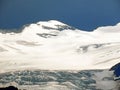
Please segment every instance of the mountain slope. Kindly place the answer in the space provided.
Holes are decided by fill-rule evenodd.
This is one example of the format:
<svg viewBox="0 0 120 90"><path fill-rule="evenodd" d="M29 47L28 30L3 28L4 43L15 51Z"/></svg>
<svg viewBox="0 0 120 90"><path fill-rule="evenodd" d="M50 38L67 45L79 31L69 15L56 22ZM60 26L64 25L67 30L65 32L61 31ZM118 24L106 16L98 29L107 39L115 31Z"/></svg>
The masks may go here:
<svg viewBox="0 0 120 90"><path fill-rule="evenodd" d="M22 32L18 33L10 32L12 33L0 33L0 62L0 68L2 68L0 72L4 72L14 70L34 69L61 70L75 70L94 69L104 69L109 68L115 64L119 62L120 54L120 39L119 41L120 36L119 27L120 29L120 24L115 25L117 26L112 26L99 28L91 32L82 31L65 24L58 21L52 20L49 21L39 22L35 24L31 24L23 28Z"/></svg>

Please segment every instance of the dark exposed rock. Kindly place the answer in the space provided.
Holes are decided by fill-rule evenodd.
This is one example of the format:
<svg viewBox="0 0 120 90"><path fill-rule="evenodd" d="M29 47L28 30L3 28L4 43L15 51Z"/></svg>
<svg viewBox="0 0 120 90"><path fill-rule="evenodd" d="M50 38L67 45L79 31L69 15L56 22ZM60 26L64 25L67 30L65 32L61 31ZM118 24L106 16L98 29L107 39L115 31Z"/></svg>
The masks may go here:
<svg viewBox="0 0 120 90"><path fill-rule="evenodd" d="M19 89L13 86L8 86L10 87L4 87L0 88L0 90L17 90Z"/></svg>

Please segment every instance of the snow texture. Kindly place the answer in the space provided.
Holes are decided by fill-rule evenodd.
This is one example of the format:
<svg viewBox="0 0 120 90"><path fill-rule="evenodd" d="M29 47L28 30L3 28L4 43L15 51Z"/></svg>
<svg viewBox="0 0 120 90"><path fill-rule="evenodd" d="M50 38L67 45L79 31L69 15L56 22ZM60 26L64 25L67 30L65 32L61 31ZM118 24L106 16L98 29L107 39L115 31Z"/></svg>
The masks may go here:
<svg viewBox="0 0 120 90"><path fill-rule="evenodd" d="M54 20L49 20L51 21L43 21L24 26L24 27L21 31L17 32L4 32L4 30L1 30L0 37L0 74L14 71L33 70L57 70L61 71L66 70L92 70L103 69L103 70L111 68L114 65L119 62L120 56L120 24L113 26L100 27L97 29L91 32L83 31L70 26L58 21ZM96 84L98 88L102 88L103 90L109 90L113 87L108 87L111 86L111 84L114 88L116 84L114 86L113 82L115 83L114 81L110 82L105 81L103 82L99 82L99 77L103 78L104 77L100 75L104 75L109 74L109 72L103 73L105 72L101 72L104 74L98 75L101 73L93 74L98 76L93 77L97 79ZM108 86L104 87L105 89L103 89L103 85L105 85L106 82ZM55 84L55 87L59 87L59 85ZM67 82L71 85L73 85L73 83ZM63 86L60 88L64 88ZM50 87L48 88L52 88L54 87ZM66 90L68 89L63 89Z"/></svg>

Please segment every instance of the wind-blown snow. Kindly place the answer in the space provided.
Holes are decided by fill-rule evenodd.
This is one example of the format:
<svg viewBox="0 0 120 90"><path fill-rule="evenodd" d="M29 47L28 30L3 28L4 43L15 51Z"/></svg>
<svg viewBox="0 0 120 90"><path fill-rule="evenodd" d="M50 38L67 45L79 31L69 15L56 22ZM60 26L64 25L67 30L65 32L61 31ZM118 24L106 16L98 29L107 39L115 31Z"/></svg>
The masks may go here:
<svg viewBox="0 0 120 90"><path fill-rule="evenodd" d="M25 27L20 33L13 33L15 32L9 33L0 33L0 72L3 72L15 70L34 69L56 70L75 70L94 69L104 69L109 68L115 64L119 62L120 56L120 23L115 26L113 26L101 27L91 32L88 32L76 29L72 27L58 21L52 20L51 21L47 21L35 23Z"/></svg>

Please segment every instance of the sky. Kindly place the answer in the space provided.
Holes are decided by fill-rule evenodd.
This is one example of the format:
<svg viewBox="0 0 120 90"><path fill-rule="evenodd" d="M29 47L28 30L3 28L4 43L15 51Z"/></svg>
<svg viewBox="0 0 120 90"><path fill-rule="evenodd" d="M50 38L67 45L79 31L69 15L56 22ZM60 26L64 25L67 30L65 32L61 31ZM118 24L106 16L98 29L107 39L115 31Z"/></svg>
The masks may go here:
<svg viewBox="0 0 120 90"><path fill-rule="evenodd" d="M90 31L102 26L114 25L120 22L120 0L0 0L0 28L3 29L15 29L20 28L25 25L27 24L34 23L41 21L56 20L60 21L77 28L83 30Z"/></svg>

